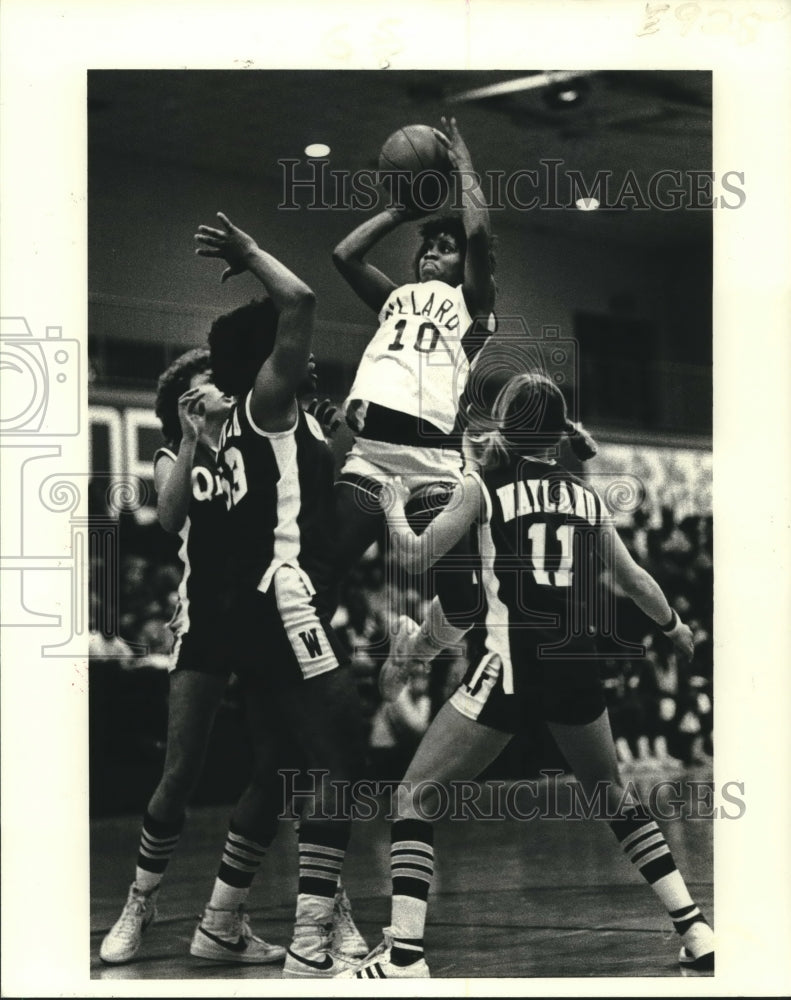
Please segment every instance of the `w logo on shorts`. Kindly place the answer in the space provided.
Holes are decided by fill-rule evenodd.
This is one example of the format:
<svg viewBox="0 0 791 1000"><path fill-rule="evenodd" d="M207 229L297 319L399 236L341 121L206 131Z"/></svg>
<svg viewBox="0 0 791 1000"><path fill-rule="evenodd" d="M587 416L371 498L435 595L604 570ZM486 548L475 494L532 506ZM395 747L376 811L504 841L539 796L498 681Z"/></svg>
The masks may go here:
<svg viewBox="0 0 791 1000"><path fill-rule="evenodd" d="M308 631L299 632L299 637L305 645L306 650L312 659L321 654L322 650L321 644L317 634L317 629L313 628Z"/></svg>
<svg viewBox="0 0 791 1000"><path fill-rule="evenodd" d="M302 569L284 563L274 573L273 580L277 606L283 627L302 676L305 680L338 667L339 663L333 647L328 627L320 617L312 601L313 593L308 588L309 579Z"/></svg>

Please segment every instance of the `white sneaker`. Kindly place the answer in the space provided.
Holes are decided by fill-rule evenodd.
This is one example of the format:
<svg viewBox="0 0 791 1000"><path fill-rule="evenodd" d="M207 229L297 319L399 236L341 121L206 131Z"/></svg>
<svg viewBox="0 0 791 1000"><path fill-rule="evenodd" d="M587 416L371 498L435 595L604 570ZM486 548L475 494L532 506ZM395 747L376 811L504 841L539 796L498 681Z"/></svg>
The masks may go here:
<svg viewBox="0 0 791 1000"><path fill-rule="evenodd" d="M398 697L407 681L411 670L420 668L427 669L425 664L408 657L411 638L420 630L420 626L407 615L399 615L398 620L398 625L396 633L392 639L389 654L379 673L379 688L382 698L386 701L393 701Z"/></svg>
<svg viewBox="0 0 791 1000"><path fill-rule="evenodd" d="M282 978L328 978L335 977L358 964L331 950L330 937L333 925L329 923L314 925L296 925L294 929L294 938L287 952Z"/></svg>
<svg viewBox="0 0 791 1000"><path fill-rule="evenodd" d="M284 947L271 944L254 935L250 927L249 918L240 906L237 910L227 910L215 909L207 906L202 918L194 933L190 948L190 954L195 957L223 962L258 964L267 964L283 960L287 952Z"/></svg>
<svg viewBox="0 0 791 1000"><path fill-rule="evenodd" d="M120 917L102 941L99 954L100 959L107 964L122 964L131 960L140 948L143 933L156 918L156 899L158 888L144 894L134 883L130 887L127 900Z"/></svg>
<svg viewBox="0 0 791 1000"><path fill-rule="evenodd" d="M696 921L682 936L683 945L680 950L678 959L679 965L686 969L697 971L714 971L714 933L709 924L703 921Z"/></svg>
<svg viewBox="0 0 791 1000"><path fill-rule="evenodd" d="M384 940L369 955L363 962L356 967L339 974L335 978L354 978L367 979L390 978L430 978L430 971L424 957L407 966L395 965L391 960L392 935L389 928L384 930Z"/></svg>
<svg viewBox="0 0 791 1000"><path fill-rule="evenodd" d="M370 950L354 921L348 896L344 888L339 888L336 894L334 904L332 930L330 936L330 946L332 953L342 958L359 961L367 956Z"/></svg>

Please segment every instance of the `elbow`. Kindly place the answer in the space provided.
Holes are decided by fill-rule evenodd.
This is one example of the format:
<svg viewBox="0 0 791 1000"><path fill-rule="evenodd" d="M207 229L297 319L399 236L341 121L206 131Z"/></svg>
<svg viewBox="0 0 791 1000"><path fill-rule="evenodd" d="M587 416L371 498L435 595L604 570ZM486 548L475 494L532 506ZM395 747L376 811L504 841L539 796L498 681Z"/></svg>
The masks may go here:
<svg viewBox="0 0 791 1000"><path fill-rule="evenodd" d="M178 516L166 509L160 507L157 511L157 515L159 523L163 530L170 534L178 534L184 523L184 519L179 520Z"/></svg>
<svg viewBox="0 0 791 1000"><path fill-rule="evenodd" d="M304 317L311 316L315 313L317 302L315 293L305 284L303 287L295 291L288 304L288 309Z"/></svg>
<svg viewBox="0 0 791 1000"><path fill-rule="evenodd" d="M351 254L345 249L343 244L339 244L332 252L332 261L336 269L342 273L345 272L350 262Z"/></svg>

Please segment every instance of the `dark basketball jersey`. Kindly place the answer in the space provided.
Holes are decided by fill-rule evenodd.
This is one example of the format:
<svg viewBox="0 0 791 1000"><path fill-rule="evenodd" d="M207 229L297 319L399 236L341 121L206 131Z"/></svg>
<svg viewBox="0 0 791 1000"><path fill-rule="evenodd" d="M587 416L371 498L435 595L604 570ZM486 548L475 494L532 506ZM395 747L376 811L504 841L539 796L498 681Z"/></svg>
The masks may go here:
<svg viewBox="0 0 791 1000"><path fill-rule="evenodd" d="M332 542L334 533L334 461L318 422L300 408L295 428L281 432L263 432L251 421L249 393L243 402L235 406L224 426L220 440L219 467L228 513L228 562L230 573L228 584L231 591L268 590L275 570L285 563L307 574L320 606L329 589L333 562Z"/></svg>
<svg viewBox="0 0 791 1000"><path fill-rule="evenodd" d="M213 449L198 441L191 476L191 497L185 522L178 534L181 541L178 555L184 569L178 591L178 605L170 625L177 637L184 634L192 627L211 622L224 572L225 552L223 533L226 516L225 504L218 473L217 461ZM177 456L167 447L158 449L154 458L155 466L160 456L167 455L175 461Z"/></svg>
<svg viewBox="0 0 791 1000"><path fill-rule="evenodd" d="M560 466L515 455L507 466L485 472L483 482L488 518L477 526L482 586L486 604L487 649L503 658L506 694L512 681L511 660L528 658L555 659L595 658L593 640L601 626L601 611L608 603L601 600L600 573L603 545L601 528L606 512L599 497L587 484Z"/></svg>

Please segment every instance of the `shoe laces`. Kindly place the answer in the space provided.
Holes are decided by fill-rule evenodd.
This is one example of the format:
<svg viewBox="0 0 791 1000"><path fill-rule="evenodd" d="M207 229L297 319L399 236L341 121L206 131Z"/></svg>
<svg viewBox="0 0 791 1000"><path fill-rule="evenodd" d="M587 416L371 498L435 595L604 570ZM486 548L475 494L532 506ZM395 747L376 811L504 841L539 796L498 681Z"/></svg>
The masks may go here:
<svg viewBox="0 0 791 1000"><path fill-rule="evenodd" d="M385 932L383 939L375 948L370 951L366 958L362 961L361 966L367 965L387 952L392 947L392 937L389 932Z"/></svg>
<svg viewBox="0 0 791 1000"><path fill-rule="evenodd" d="M238 933L244 940L249 942L254 936L251 928L249 915L241 911L238 915Z"/></svg>
<svg viewBox="0 0 791 1000"><path fill-rule="evenodd" d="M335 926L343 925L344 929L355 929L350 902L346 893L341 891L336 897L336 901L334 918Z"/></svg>
<svg viewBox="0 0 791 1000"><path fill-rule="evenodd" d="M243 912L240 913L239 930L239 935L249 944L252 942L257 942L261 944L266 944L263 940L255 935L251 927L249 914Z"/></svg>
<svg viewBox="0 0 791 1000"><path fill-rule="evenodd" d="M140 923L145 912L147 899L136 896L130 896L115 927L115 935L126 940L132 940L139 931Z"/></svg>
<svg viewBox="0 0 791 1000"><path fill-rule="evenodd" d="M214 932L220 934L223 938L234 939L242 938L248 942L254 936L250 926L249 916L240 908L235 910L223 911L228 913L227 919L223 922L222 926L216 928Z"/></svg>

